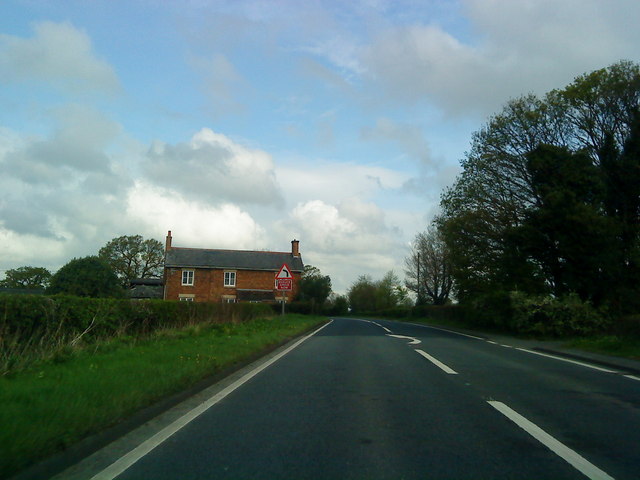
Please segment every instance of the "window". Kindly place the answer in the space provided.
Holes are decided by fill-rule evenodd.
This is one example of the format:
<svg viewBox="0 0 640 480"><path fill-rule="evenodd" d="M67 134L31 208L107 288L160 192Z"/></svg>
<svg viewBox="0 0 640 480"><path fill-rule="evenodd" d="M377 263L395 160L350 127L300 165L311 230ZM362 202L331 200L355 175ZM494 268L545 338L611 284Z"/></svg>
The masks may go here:
<svg viewBox="0 0 640 480"><path fill-rule="evenodd" d="M225 271L224 274L224 286L227 287L235 287L236 283L236 272L234 271Z"/></svg>
<svg viewBox="0 0 640 480"><path fill-rule="evenodd" d="M191 294L180 294L179 297L179 301L182 301L193 302L195 298L195 295Z"/></svg>
<svg viewBox="0 0 640 480"><path fill-rule="evenodd" d="M182 285L192 286L194 283L194 271L192 270L182 270Z"/></svg>
<svg viewBox="0 0 640 480"><path fill-rule="evenodd" d="M236 296L224 295L222 297L222 302L225 303L236 303Z"/></svg>

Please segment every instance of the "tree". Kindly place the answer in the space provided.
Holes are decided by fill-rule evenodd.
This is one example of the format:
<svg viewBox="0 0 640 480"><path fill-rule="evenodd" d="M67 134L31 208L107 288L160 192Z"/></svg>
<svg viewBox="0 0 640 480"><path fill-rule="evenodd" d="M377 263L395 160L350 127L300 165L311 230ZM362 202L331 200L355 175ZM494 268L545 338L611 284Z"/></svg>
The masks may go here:
<svg viewBox="0 0 640 480"><path fill-rule="evenodd" d="M630 62L619 63L576 78L573 83L560 90L554 90L541 99L531 95L512 100L479 131L473 137L471 149L462 163L463 171L451 188L444 192L441 201L442 214L438 221L439 228L449 249L458 300L497 290L507 291L521 289L535 292L553 285L555 281L550 274L549 265L524 252L523 236L533 232L522 227L531 226L537 211L541 218L562 205L545 196L543 184L533 178L529 155L542 144L566 149L567 155L557 153L556 161L578 161L571 155L580 153L599 178L609 176L609 195L592 201L591 207L600 214L614 208L618 192L630 190L637 193L637 187L625 186L622 178L634 178L633 160L623 165L615 152L632 149L625 145L625 139L635 138L632 131L640 99L640 67ZM627 245L636 242L637 233L629 234ZM633 205L636 197L628 193L626 204ZM566 186L555 189L555 196L567 191ZM617 247L612 243L607 250Z"/></svg>
<svg viewBox="0 0 640 480"><path fill-rule="evenodd" d="M162 243L154 239L144 239L139 235L132 236L121 236L113 239L100 249L98 256L109 264L119 279L122 286L127 287L132 279L139 278L161 278L164 261L164 249Z"/></svg>
<svg viewBox="0 0 640 480"><path fill-rule="evenodd" d="M560 296L574 292L584 299L600 303L612 285L612 281L617 275L615 257L617 249L614 220L603 213L604 184L598 168L594 165L585 152L573 153L563 147L541 145L528 155L528 164L533 186L540 200L539 206L529 211L523 225L518 229L523 233L518 238L523 253L540 267L554 296Z"/></svg>
<svg viewBox="0 0 640 480"><path fill-rule="evenodd" d="M385 274L382 280L377 281L373 281L371 277L367 275L360 276L356 282L354 282L348 291L347 296L349 300L349 304L353 312L360 313L375 312L394 308L400 305L404 305L408 304L408 292L401 284L399 279L392 270Z"/></svg>
<svg viewBox="0 0 640 480"><path fill-rule="evenodd" d="M312 312L315 313L322 307L331 293L331 280L329 276L324 276L318 268L311 265L305 265L301 278L298 296L299 301L307 301L311 303Z"/></svg>
<svg viewBox="0 0 640 480"><path fill-rule="evenodd" d="M347 297L343 295L336 295L332 293L329 298L327 307L325 311L326 314L334 316L345 315L349 312L349 302Z"/></svg>
<svg viewBox="0 0 640 480"><path fill-rule="evenodd" d="M352 312L356 313L371 312L375 311L376 307L376 293L377 287L369 275L361 275L351 286L348 291L347 295Z"/></svg>
<svg viewBox="0 0 640 480"><path fill-rule="evenodd" d="M448 301L453 283L452 271L448 248L435 224L432 224L427 230L416 235L410 256L405 259L405 284L407 288L417 294L417 305L424 302L423 294L427 295L429 303L436 305L443 305Z"/></svg>
<svg viewBox="0 0 640 480"><path fill-rule="evenodd" d="M6 288L23 289L44 289L48 286L51 276L50 271L45 268L28 266L25 266L14 269L7 270L5 279L0 282L0 287Z"/></svg>
<svg viewBox="0 0 640 480"><path fill-rule="evenodd" d="M75 258L66 264L52 276L47 292L49 294L64 294L87 297L117 297L122 295L122 291L119 280L109 265L99 258L95 256L80 258Z"/></svg>

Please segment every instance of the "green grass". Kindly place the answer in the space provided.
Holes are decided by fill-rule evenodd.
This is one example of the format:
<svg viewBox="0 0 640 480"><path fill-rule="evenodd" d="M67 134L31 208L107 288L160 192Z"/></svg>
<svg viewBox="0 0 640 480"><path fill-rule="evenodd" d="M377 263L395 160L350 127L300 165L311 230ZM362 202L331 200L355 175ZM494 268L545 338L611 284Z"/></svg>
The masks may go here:
<svg viewBox="0 0 640 480"><path fill-rule="evenodd" d="M568 347L580 349L587 351L608 355L613 355L638 360L640 360L640 338L632 336L625 337L615 335L597 336L596 337L575 339L566 343Z"/></svg>
<svg viewBox="0 0 640 480"><path fill-rule="evenodd" d="M108 427L166 396L178 392L223 369L248 358L285 339L293 337L322 322L323 317L288 316L252 321L246 323L190 327L186 329L159 332L148 340L121 339L99 345L92 351L68 352L47 363L43 363L9 377L0 377L0 479L5 477L53 453L71 445L86 436Z"/></svg>

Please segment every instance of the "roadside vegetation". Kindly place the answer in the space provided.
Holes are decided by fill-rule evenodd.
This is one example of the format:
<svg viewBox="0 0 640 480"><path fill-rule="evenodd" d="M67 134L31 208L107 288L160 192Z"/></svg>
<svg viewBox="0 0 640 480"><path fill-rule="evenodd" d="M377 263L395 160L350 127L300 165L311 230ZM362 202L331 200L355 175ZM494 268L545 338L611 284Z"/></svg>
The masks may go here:
<svg viewBox="0 0 640 480"><path fill-rule="evenodd" d="M69 346L59 355L40 357L19 370L0 376L0 453L0 478L4 478L34 462L74 444L81 439L115 424L142 408L193 385L206 378L246 360L323 322L323 317L294 315L276 316L271 312L268 316L256 317L242 321L220 321L216 318L170 327L162 327L138 336L124 334L81 345Z"/></svg>

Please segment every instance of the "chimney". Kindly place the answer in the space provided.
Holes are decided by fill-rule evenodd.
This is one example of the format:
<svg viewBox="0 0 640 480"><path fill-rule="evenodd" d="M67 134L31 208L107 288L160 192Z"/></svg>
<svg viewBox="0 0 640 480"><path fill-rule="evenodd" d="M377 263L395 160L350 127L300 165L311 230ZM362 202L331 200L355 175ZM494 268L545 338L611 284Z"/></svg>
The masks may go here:
<svg viewBox="0 0 640 480"><path fill-rule="evenodd" d="M291 241L292 247L292 254L294 257L298 257L300 256L299 247L299 241L294 239L294 240Z"/></svg>
<svg viewBox="0 0 640 480"><path fill-rule="evenodd" d="M172 245L172 237L170 229L166 237L165 251L167 251L171 249Z"/></svg>

